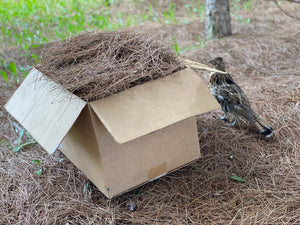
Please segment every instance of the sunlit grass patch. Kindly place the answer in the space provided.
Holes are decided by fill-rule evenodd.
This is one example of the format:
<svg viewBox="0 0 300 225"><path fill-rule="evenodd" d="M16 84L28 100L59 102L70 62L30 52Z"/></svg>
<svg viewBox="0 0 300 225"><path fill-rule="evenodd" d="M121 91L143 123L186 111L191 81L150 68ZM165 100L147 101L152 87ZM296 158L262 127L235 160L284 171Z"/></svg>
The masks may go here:
<svg viewBox="0 0 300 225"><path fill-rule="evenodd" d="M82 0L77 1L75 0L57 0L59 1L45 0L40 1L34 0L23 0L17 1L3 0L0 3L1 42L19 46L27 50L29 46L47 43L49 39L62 39L70 35L94 29L99 29L110 30L118 28L121 24L112 21L108 8L108 1Z"/></svg>
<svg viewBox="0 0 300 225"><path fill-rule="evenodd" d="M145 20L150 20L166 24L180 22L177 17L177 11L183 10L187 17L194 18L201 17L203 20L204 6L199 0L187 1L185 7L179 8L171 2L166 9L162 10L160 5L155 1L146 1L104 0L58 0L54 1L50 0L2 0L0 3L0 43L3 45L13 46L18 46L26 50L30 47L35 47L53 40L62 40L68 36L77 34L84 31L99 30L115 30L121 28L133 26ZM129 8L135 8L134 12L123 8L125 4ZM120 8L116 13L115 8Z"/></svg>

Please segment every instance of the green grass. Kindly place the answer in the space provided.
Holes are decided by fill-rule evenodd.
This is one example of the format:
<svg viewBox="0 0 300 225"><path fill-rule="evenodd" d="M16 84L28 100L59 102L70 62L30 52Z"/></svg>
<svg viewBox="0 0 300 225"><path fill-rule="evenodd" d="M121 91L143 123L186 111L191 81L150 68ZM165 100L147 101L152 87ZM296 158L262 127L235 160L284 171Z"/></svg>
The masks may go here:
<svg viewBox="0 0 300 225"><path fill-rule="evenodd" d="M133 27L141 22L149 20L165 24L174 24L183 23L187 24L194 20L203 22L205 17L205 6L204 1L196 0L186 0L184 7L178 8L176 4L171 2L163 11L157 0L56 0L0 0L0 46L4 49L13 46L23 49L29 65L21 65L17 62L1 59L0 57L0 75L9 87L19 83L20 78L26 77L31 66L39 63L39 57L31 52L31 50L52 41L59 40L63 40L67 37L87 31L102 30L115 30L126 27ZM245 19L237 14L237 11L243 8L247 10L251 10L252 0L240 2L240 0L236 0L232 2L231 7L234 10L233 17L242 23L249 23L251 19ZM198 48L199 46L189 46L180 50L178 43L174 43L174 48L177 54L179 54L191 48ZM198 45L205 46L207 40L200 41ZM127 8L138 9L131 13ZM181 19L178 15L179 10L184 17Z"/></svg>
<svg viewBox="0 0 300 225"><path fill-rule="evenodd" d="M231 2L232 4L231 3L231 8L233 8L235 10L240 10L240 9L242 6L245 10L250 11L252 7L252 0L243 1L239 0L235 0Z"/></svg>
<svg viewBox="0 0 300 225"><path fill-rule="evenodd" d="M119 21L112 21L108 6L109 1L81 0L78 1L74 0L60 0L56 1L48 0L21 0L17 1L7 0L2 0L0 3L0 11L1 37L0 42L19 46L25 49L49 42L49 39L63 39L70 35L77 34L83 31L87 31L96 29L105 30L111 30L130 25L130 22L123 20L119 14Z"/></svg>
<svg viewBox="0 0 300 225"><path fill-rule="evenodd" d="M252 7L252 0L243 1L239 0L234 0L231 5L230 7L231 9L231 17L236 20L239 21L240 24L244 24L246 25L250 23L251 22L250 18L244 18L241 14L240 16L239 12L241 9L241 7L245 9L247 12L251 11Z"/></svg>
<svg viewBox="0 0 300 225"><path fill-rule="evenodd" d="M185 4L184 7L187 11L187 16L188 14L189 18L196 19L200 17L200 22L203 22L205 17L205 4L204 4L200 2L202 1L198 0L193 3L195 4Z"/></svg>
<svg viewBox="0 0 300 225"><path fill-rule="evenodd" d="M35 159L36 160L32 160L31 163L36 164L40 167L42 167L36 171L35 172L36 175L39 176L41 175L44 170L46 170L45 166L44 168L41 162L39 160Z"/></svg>
<svg viewBox="0 0 300 225"><path fill-rule="evenodd" d="M176 16L176 6L172 2L165 11L159 11L159 7L155 0L149 2L147 7L143 7L144 1L138 0L55 0L0 0L0 45L3 48L15 46L21 49L25 50L25 56L31 65L37 64L39 60L38 56L30 52L30 49L35 48L54 40L63 40L69 36L81 33L85 31L104 30L115 30L126 27L131 27L145 20L151 20L159 23L170 24L181 22L186 23L190 21L177 21ZM25 77L28 73L29 65L20 65L16 62L0 59L0 74L8 86L11 86L19 83L20 78ZM185 9L187 14L191 17L197 17L199 13L203 16L204 5L198 0L189 0ZM118 8L118 4L127 3L138 7L139 11L136 13L121 11L116 12L111 10Z"/></svg>
<svg viewBox="0 0 300 225"><path fill-rule="evenodd" d="M168 9L160 13L154 12L153 8L160 8L155 1L149 1L149 5L144 10L142 6L143 1L135 0L128 1L122 0L26 0L0 0L0 44L11 46L18 46L27 51L31 47L35 47L49 42L49 40L62 40L71 35L75 35L84 31L101 30L115 30L120 28L133 26L145 20L151 20L166 24L179 22L176 19L176 4L170 3ZM200 17L203 21L205 10L205 6L198 0L190 0L185 6L186 14L190 17ZM126 3L134 5L140 5L140 12L133 13L124 11L111 12L111 8L117 8L119 3Z"/></svg>
<svg viewBox="0 0 300 225"><path fill-rule="evenodd" d="M21 78L25 78L27 75L29 71L30 67L30 65L26 65L26 67L20 66L16 66L16 63L12 61L5 63L4 60L0 60L0 74L2 78L3 78L7 85L8 86L16 85L19 83L20 79ZM32 54L31 57L34 58L34 59L36 63L39 61L38 57L34 54Z"/></svg>
<svg viewBox="0 0 300 225"><path fill-rule="evenodd" d="M117 3L113 0L108 1L104 0L59 0L55 1L49 0L0 0L0 45L2 48L16 46L26 51L25 56L31 64L38 64L39 58L34 54L30 53L30 49L38 47L49 42L49 40L62 40L71 35L75 35L84 31L101 30L115 30L124 27L128 27L139 22L137 17L130 14L118 13L111 15L109 5ZM19 83L20 78L25 77L28 73L29 65L20 65L16 62L0 59L0 75L9 86L11 86Z"/></svg>
<svg viewBox="0 0 300 225"><path fill-rule="evenodd" d="M23 129L19 130L18 138L17 139L17 143L14 145L9 142L4 140L0 140L0 143L2 143L8 146L8 148L14 150L12 151L16 153L18 152L24 147L29 145L37 143L36 140L34 140L28 132ZM26 136L23 135L25 134ZM24 140L25 138L25 142Z"/></svg>

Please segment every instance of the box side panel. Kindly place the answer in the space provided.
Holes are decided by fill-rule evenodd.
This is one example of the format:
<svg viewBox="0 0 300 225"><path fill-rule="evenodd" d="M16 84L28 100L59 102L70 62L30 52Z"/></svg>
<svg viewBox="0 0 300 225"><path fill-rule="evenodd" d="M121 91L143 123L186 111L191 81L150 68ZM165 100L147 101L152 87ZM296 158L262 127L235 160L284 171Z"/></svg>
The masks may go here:
<svg viewBox="0 0 300 225"><path fill-rule="evenodd" d="M84 109L68 133L65 137L62 142L62 147L61 151L96 185L106 196L107 194L105 186L105 178L102 165L97 143L90 116L88 106L84 108Z"/></svg>
<svg viewBox="0 0 300 225"><path fill-rule="evenodd" d="M199 143L195 118L193 117L176 123L170 126L124 144L117 143L108 131L104 127L99 120L96 129L96 134L104 170L105 175L107 179L106 187L109 193L109 197L115 196L141 184L149 181L168 172L184 165L200 157ZM94 119L97 119L96 114Z"/></svg>
<svg viewBox="0 0 300 225"><path fill-rule="evenodd" d="M86 103L76 96L69 92L62 89L62 87L46 78L37 70L33 68L26 78L10 99L4 108L28 131L41 145L45 149L50 153L55 150L58 145L71 127L77 118Z"/></svg>
<svg viewBox="0 0 300 225"><path fill-rule="evenodd" d="M170 125L184 119L206 112L217 109L220 107L204 82L190 69L185 69L172 75L161 78L132 88L119 93L91 103L91 105L97 115L118 143L124 143Z"/></svg>
<svg viewBox="0 0 300 225"><path fill-rule="evenodd" d="M193 161L191 161L188 163L174 169L169 171L168 172L154 178L155 179L149 180L134 187L118 194L113 197L115 197L119 196L125 193L135 189L141 186L147 184L145 183L151 182L160 178L164 176L180 169L193 163L199 159L200 158L198 158L194 159Z"/></svg>

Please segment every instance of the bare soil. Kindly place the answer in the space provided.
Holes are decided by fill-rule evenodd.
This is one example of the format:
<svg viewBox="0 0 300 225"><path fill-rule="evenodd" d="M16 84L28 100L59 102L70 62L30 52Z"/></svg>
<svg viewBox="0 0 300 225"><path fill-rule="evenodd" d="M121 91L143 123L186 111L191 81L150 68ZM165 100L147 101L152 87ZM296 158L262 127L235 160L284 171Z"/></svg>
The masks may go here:
<svg viewBox="0 0 300 225"><path fill-rule="evenodd" d="M240 14L245 18L251 18L250 23L236 19L232 20L233 36L201 43L202 47L189 49L183 52L182 56L204 63L209 59L219 56L223 57L229 71L248 96L255 111L275 129L275 137L266 139L258 134L254 127L243 121L233 128L219 119L217 115L223 113L219 111L198 116L199 141L203 158L179 170L113 199L109 201L59 150L50 156L37 144L26 146L15 154L6 143L0 143L0 224L220 224L300 224L300 46L300 20L285 15L272 1L253 1L253 7L251 11L240 10ZM180 47L194 45L204 38L204 23L196 21L187 24L163 25L150 22L138 25L137 29L158 33L169 39L175 36ZM17 87L7 87L2 79L0 85L0 140L5 140L15 147L18 137L19 125L5 112L4 105ZM1 58L17 60L21 63L28 63L17 48L1 49ZM300 16L300 4L281 1L281 7L292 15ZM131 200L137 204L138 209L132 212L127 209ZM231 179L231 175L239 176L248 182L238 182ZM196 71L206 82L209 74L201 71ZM43 173L39 176L34 172L43 167ZM37 159L42 165L31 162Z"/></svg>

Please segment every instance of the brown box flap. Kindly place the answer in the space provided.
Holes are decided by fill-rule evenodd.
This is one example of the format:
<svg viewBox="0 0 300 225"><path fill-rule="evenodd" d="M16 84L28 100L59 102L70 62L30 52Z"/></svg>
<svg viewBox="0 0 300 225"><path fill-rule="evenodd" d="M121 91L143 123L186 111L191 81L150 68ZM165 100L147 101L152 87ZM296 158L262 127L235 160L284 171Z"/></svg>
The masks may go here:
<svg viewBox="0 0 300 225"><path fill-rule="evenodd" d="M50 80L45 78L42 73L35 69L32 69L21 85L16 91L5 106L5 108L15 119L19 121L22 126L38 141L40 145L50 153L54 151L67 133L75 121L86 104L87 103L76 96L62 88L61 86Z"/></svg>
<svg viewBox="0 0 300 225"><path fill-rule="evenodd" d="M124 143L150 133L187 118L206 112L220 108L220 107L206 85L192 69L187 68L176 73L132 88L124 91L90 103L91 107L102 122L118 143Z"/></svg>

